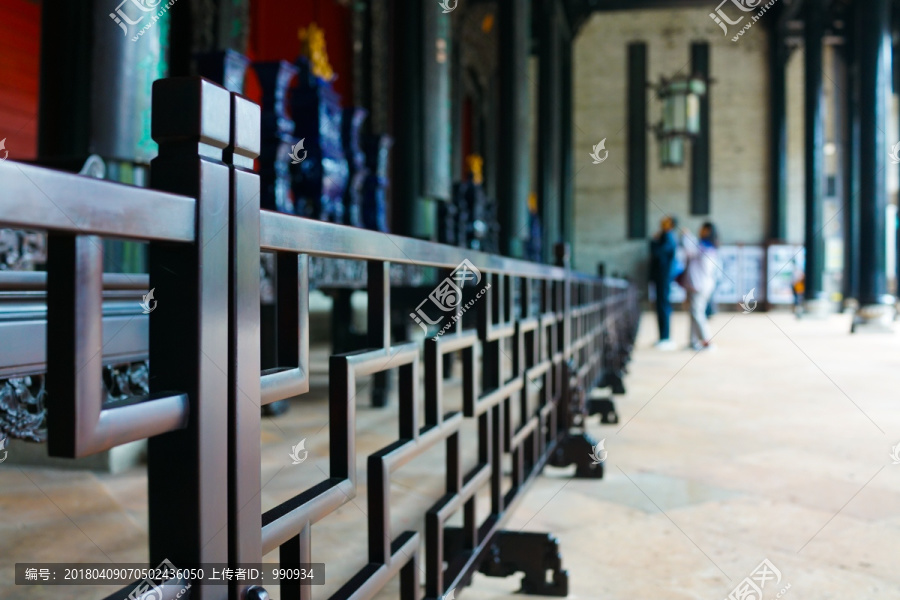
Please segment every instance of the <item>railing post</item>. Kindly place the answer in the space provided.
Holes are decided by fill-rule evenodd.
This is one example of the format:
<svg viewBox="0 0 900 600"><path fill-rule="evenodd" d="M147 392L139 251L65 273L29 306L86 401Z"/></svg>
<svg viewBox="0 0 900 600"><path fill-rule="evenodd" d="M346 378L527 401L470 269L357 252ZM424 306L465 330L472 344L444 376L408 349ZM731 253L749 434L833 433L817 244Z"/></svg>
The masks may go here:
<svg viewBox="0 0 900 600"><path fill-rule="evenodd" d="M378 348L389 348L391 344L391 300L390 277L390 263L385 261L369 261L367 265L368 273L368 301L367 324L368 347L373 349ZM391 383L390 371L383 371L373 375L373 386L371 396L371 404L374 408L387 406ZM338 324L342 328L348 328L351 321L349 319L343 323Z"/></svg>
<svg viewBox="0 0 900 600"><path fill-rule="evenodd" d="M594 452L595 440L585 431L575 435L571 429L579 423L583 426L584 412L583 406L576 406L575 399L579 366L576 354L572 347L573 278L570 271L570 254L568 244L558 243L554 248L557 266L566 270L563 282L562 299L562 359L558 367L561 387L559 402L557 408L558 420L557 425L559 437L553 454L547 463L556 466L566 466L576 463L576 477L603 478L603 464L593 464L589 457ZM584 336L584 331L578 331L578 337ZM580 418L576 420L576 413L580 413Z"/></svg>
<svg viewBox="0 0 900 600"><path fill-rule="evenodd" d="M155 288L158 306L150 325L150 394L176 388L188 392L190 404L188 428L149 439L148 475L150 559L154 565L166 559L181 568L228 561L228 333L223 324L228 321L229 173L222 161L222 151L229 143L231 100L228 91L202 78L161 79L153 83L152 137L159 145L159 156L151 162L151 187L196 198L195 243L186 245L151 243L148 255L151 288ZM190 597L204 600L228 598L226 586L195 586Z"/></svg>
<svg viewBox="0 0 900 600"><path fill-rule="evenodd" d="M556 260L556 266L566 269L566 271L570 271L570 246L566 243L557 243L554 248ZM563 312L568 318L571 305L571 296L570 277L567 272L565 279L563 306ZM564 343L564 348L568 349L567 337Z"/></svg>
<svg viewBox="0 0 900 600"><path fill-rule="evenodd" d="M229 242L229 313L228 328L229 402L228 425L229 453L228 509L229 529L229 560L234 565L262 562L260 474L261 396L260 287L260 177L253 169L253 162L260 152L260 107L239 94L231 93L232 112L230 142L224 154L224 161L230 165L231 176L229 200L230 227ZM237 582L233 584L234 597L242 600L248 597L249 585Z"/></svg>

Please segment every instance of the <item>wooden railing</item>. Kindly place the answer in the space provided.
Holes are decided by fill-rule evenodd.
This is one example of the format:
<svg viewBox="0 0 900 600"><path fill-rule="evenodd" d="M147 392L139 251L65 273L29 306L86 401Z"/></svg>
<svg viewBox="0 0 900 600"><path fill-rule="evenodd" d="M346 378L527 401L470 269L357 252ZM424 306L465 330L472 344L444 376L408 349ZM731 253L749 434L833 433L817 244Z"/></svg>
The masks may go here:
<svg viewBox="0 0 900 600"><path fill-rule="evenodd" d="M354 385L357 377L399 369L399 432L396 441L367 457L369 563L331 598L371 598L392 577L399 575L401 599L441 598L448 590L466 585L476 570L502 575L516 564L503 562L503 524L543 465L579 462L565 447L577 440L570 428L586 415L584 392L602 382L618 386L636 332L638 307L635 289L624 281L576 274L564 264L549 266L259 210L259 178L252 168L260 143L258 106L205 80L182 78L156 81L153 91L153 135L160 153L151 166L151 189L130 187L7 161L0 163L0 226L49 232L46 284L40 275L15 275L46 291L46 326L40 313L0 350L0 374L47 371L49 454L75 458L148 437L149 552L152 565L167 559L180 567L213 563L261 563L263 555L278 548L283 566L311 562L311 527L357 495ZM309 392L309 260L311 256L367 261L368 349L330 358L330 478L263 513L260 495L260 406ZM424 266L455 274L438 285L470 282L449 312L430 314L443 325L460 316L443 334L417 342L391 339L391 263ZM442 498L422 516L423 529L390 537L390 477L400 465L443 444L446 448L446 486ZM148 242L149 282L139 277L119 285L155 289L155 309L118 318L104 297L117 279L102 272L102 237ZM150 367L150 395L125 405L102 405L101 366L120 355L138 359L143 338ZM260 252L276 253L278 368L260 371ZM443 358L460 353L463 367L463 411L446 412L443 401ZM540 573L525 582L534 592L565 594L567 577L557 562L536 558ZM194 585L190 598L265 598L262 587L235 583L229 587ZM466 473L461 467L461 424L467 419L477 423L478 465ZM490 488L491 512L476 519L475 494ZM311 598L309 587L281 584L281 598ZM27 365L17 364L14 347L30 348ZM511 456L512 478L507 482L501 468L505 456ZM447 526L448 516L462 510L462 527ZM554 569L554 582L547 582L543 572ZM419 571L426 573L424 591L419 587ZM46 335L45 358L38 337Z"/></svg>

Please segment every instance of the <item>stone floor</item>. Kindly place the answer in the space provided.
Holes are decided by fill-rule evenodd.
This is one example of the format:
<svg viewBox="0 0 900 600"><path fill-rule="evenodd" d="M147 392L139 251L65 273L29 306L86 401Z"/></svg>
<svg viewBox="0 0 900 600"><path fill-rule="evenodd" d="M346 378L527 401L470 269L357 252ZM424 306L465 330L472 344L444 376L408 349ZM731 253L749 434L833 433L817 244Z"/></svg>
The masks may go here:
<svg viewBox="0 0 900 600"><path fill-rule="evenodd" d="M571 599L723 599L766 558L780 573L780 581L767 581L764 598L831 599L900 599L900 464L892 465L891 448L900 442L900 414L895 397L900 386L900 334L849 335L849 317L835 316L826 321L799 321L788 314L727 314L714 317L716 350L697 354L691 351L660 352L651 348L656 325L646 316L627 382L628 394L617 398L619 425L589 424L594 437L607 440L606 478L599 480L572 480L566 471L550 469L537 480L508 524L512 530L551 531L559 538L570 579ZM146 561L146 479L142 469L111 475L0 465L0 598L100 598L114 588L43 588L11 586L13 563L26 561L139 562ZM328 444L325 403L315 399L325 387L325 375L316 375L305 408L263 423L263 502L266 509L326 476ZM365 493L314 528L315 560L327 562L329 585L316 590L315 598L325 598L362 564L365 553ZM431 465L441 456L407 464L392 483L394 533L417 526L415 515L435 499L428 493L443 481ZM396 429L396 412L365 408L365 382L361 382L358 424L360 452L382 446ZM508 599L517 588L518 576L503 580L476 576L473 586L456 594L462 600ZM288 455L291 446L305 437L310 459L295 467ZM687 342L687 321L677 314L674 335ZM313 368L324 374L325 356L319 353ZM379 597L396 598L395 587Z"/></svg>

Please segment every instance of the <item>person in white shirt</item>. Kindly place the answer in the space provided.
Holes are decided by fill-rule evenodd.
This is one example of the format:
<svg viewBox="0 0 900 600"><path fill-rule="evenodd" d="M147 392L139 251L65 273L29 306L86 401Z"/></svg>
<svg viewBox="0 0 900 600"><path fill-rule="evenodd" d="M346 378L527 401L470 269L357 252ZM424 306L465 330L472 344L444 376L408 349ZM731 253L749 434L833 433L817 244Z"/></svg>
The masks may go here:
<svg viewBox="0 0 900 600"><path fill-rule="evenodd" d="M690 347L695 350L705 350L711 347L706 311L716 284L717 274L720 269L718 254L718 236L714 223L706 222L701 226L699 241L687 229L683 230L682 245L684 249L687 263L683 280L683 286L687 292L691 321Z"/></svg>

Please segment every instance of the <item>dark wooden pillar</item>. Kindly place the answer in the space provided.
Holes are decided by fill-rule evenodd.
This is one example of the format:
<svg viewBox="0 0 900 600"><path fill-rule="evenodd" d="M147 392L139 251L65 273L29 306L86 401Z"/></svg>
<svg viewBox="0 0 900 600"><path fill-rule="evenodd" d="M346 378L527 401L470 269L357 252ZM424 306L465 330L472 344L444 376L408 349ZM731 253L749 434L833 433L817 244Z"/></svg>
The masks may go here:
<svg viewBox="0 0 900 600"><path fill-rule="evenodd" d="M503 151L498 153L497 190L498 213L501 219L501 252L509 256L520 257L524 256L524 242L528 233L528 218L527 203L529 188L530 149L529 144L530 98L529 80L527 76L531 42L530 2L500 2L499 10L499 104L502 109L499 113L499 139L503 141Z"/></svg>
<svg viewBox="0 0 900 600"><path fill-rule="evenodd" d="M891 224L895 230L895 270L894 274L895 280L895 286L894 295L900 298L900 209L896 214L896 219L895 223ZM900 93L900 45L894 45L892 49L893 87L894 94Z"/></svg>
<svg viewBox="0 0 900 600"><path fill-rule="evenodd" d="M884 133L887 113L886 97L890 80L890 6L888 0L869 0L854 4L856 9L857 43L859 62L860 187L859 244L859 302L861 307L880 304L887 291L885 244L886 229L885 214L887 199L885 172L886 162L890 148Z"/></svg>
<svg viewBox="0 0 900 600"><path fill-rule="evenodd" d="M710 104L709 95L712 91L708 85L707 93L700 98L700 132L691 143L691 201L690 206L692 215L707 215L710 211L710 163L711 159L710 146ZM691 56L692 74L708 80L710 74L709 59L709 44L705 42L696 42L691 45Z"/></svg>
<svg viewBox="0 0 900 600"><path fill-rule="evenodd" d="M573 45L574 41L570 30L566 30L561 45L561 102L560 107L561 119L560 184L562 239L570 248L574 250L575 226L574 221L575 217L573 175L573 118L574 114L573 103ZM574 264L574 251L570 255L570 259Z"/></svg>
<svg viewBox="0 0 900 600"><path fill-rule="evenodd" d="M38 161L45 166L78 172L90 154L98 154L106 163L106 179L144 187L147 182L147 165L156 153L156 144L150 137L151 86L157 78L165 77L168 65L163 50L165 29L162 23L147 29L136 43L131 40L151 19L133 4L104 7L91 0L83 3L45 3L41 26L41 49L38 138ZM138 243L107 239L102 241L104 269L108 272L143 272L145 268L145 246Z"/></svg>
<svg viewBox="0 0 900 600"><path fill-rule="evenodd" d="M421 1L394 0L392 4L393 25L392 36L394 40L393 55L394 59L392 133L395 141L392 154L392 229L402 235L414 235L417 229L416 221L420 216L420 195L422 187L423 152L422 141L423 113L423 98L421 81L422 13L424 7Z"/></svg>
<svg viewBox="0 0 900 600"><path fill-rule="evenodd" d="M628 116L628 193L627 197L628 237L632 239L641 239L647 237L647 77L647 45L643 42L635 42L628 45L627 84Z"/></svg>
<svg viewBox="0 0 900 600"><path fill-rule="evenodd" d="M371 134L375 132L372 126L372 108L374 99L373 84L375 65L373 58L373 41L375 26L373 19L373 8L371 2L360 2L352 17L353 27L354 52L353 61L353 76L354 104L368 109L370 113L369 117L363 122L361 132L365 134Z"/></svg>
<svg viewBox="0 0 900 600"><path fill-rule="evenodd" d="M484 113L481 128L481 135L483 140L484 176L485 180L484 185L485 192L489 198L497 199L498 163L498 153L506 150L498 136L499 130L495 125L499 120L499 116L503 109L499 104L499 75L495 73L489 79L487 88L485 92L486 103L483 107Z"/></svg>
<svg viewBox="0 0 900 600"><path fill-rule="evenodd" d="M778 23L772 29L769 53L770 100L770 140L769 155L771 176L769 193L770 203L769 236L772 240L786 241L787 173L787 101L786 68L788 53L784 39L784 30L782 24Z"/></svg>
<svg viewBox="0 0 900 600"><path fill-rule="evenodd" d="M394 0L392 6L394 47L393 108L392 129L395 140L392 163L393 204L392 209L394 230L403 235L428 239L434 238L437 212L435 202L450 200L452 186L451 177L450 76L452 46L450 19L439 7L423 0Z"/></svg>
<svg viewBox="0 0 900 600"><path fill-rule="evenodd" d="M452 105L451 124L451 178L453 182L461 182L464 176L464 170L463 163L465 158L463 146L464 108L466 98L464 80L465 75L462 57L462 44L453 44L451 56Z"/></svg>
<svg viewBox="0 0 900 600"><path fill-rule="evenodd" d="M430 202L449 201L452 193L451 166L451 114L450 110L451 96L451 54L452 50L451 19L449 14L444 14L435 3L427 0L416 0L423 13L423 34L422 45L419 51L421 75L418 84L422 86L423 150L422 162L423 194ZM434 205L422 208L429 213L429 218L434 219L436 212Z"/></svg>
<svg viewBox="0 0 900 600"><path fill-rule="evenodd" d="M823 0L806 0L804 7L805 33L805 96L804 100L805 128L804 144L805 148L805 239L806 258L805 279L805 300L820 300L823 290L822 276L824 263L824 245L822 235L823 213L824 135L823 56L822 38L824 31L825 8Z"/></svg>
<svg viewBox="0 0 900 600"><path fill-rule="evenodd" d="M855 34L855 28L851 26L841 55L844 66L845 78L843 104L843 113L844 159L843 163L844 179L843 193L845 200L842 214L844 237L844 260L842 288L843 297L858 299L859 295L859 154L860 146L859 94L859 70Z"/></svg>
<svg viewBox="0 0 900 600"><path fill-rule="evenodd" d="M191 59L195 50L194 43L194 32L197 27L193 16L191 3L182 3L176 2L169 12L170 25L169 36L169 73L171 77L191 76ZM238 51L244 52L243 48Z"/></svg>
<svg viewBox="0 0 900 600"><path fill-rule="evenodd" d="M79 5L72 3L61 3L53 8L51 17L49 6L45 6L41 24L41 49L38 124L38 157L43 161L67 157L77 162L82 161L90 154L91 132L91 103L90 98L91 82L92 41L94 22L93 13L99 10L92 2Z"/></svg>
<svg viewBox="0 0 900 600"><path fill-rule="evenodd" d="M543 250L545 262L551 263L555 260L553 250L561 238L560 207L560 165L559 157L561 148L560 131L560 53L561 39L556 0L544 0L540 2L541 14L534 16L538 19L539 33L539 87L538 134L539 156L538 184L543 232Z"/></svg>

